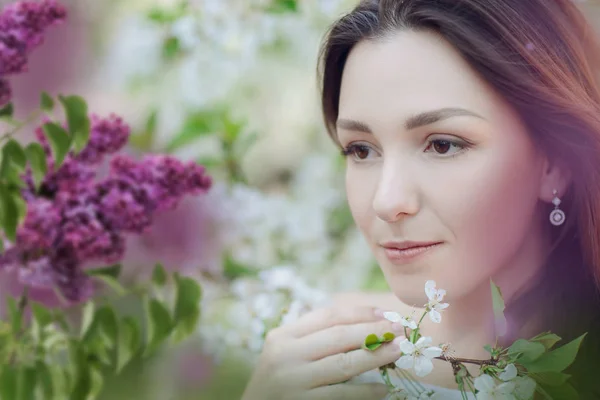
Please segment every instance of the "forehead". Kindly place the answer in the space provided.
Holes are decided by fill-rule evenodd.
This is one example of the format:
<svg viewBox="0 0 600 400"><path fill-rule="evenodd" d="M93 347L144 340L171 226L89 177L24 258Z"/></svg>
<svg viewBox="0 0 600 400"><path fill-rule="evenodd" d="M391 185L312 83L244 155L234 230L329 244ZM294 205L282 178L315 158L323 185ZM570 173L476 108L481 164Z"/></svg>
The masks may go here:
<svg viewBox="0 0 600 400"><path fill-rule="evenodd" d="M411 114L435 108L450 107L462 107L473 111L492 121L499 108L506 109L502 100L493 90L470 66L453 46L440 36L432 32L424 31L418 32L407 30L373 41L362 41L355 46L348 57L343 73L340 96L340 117L378 119L401 113Z"/></svg>

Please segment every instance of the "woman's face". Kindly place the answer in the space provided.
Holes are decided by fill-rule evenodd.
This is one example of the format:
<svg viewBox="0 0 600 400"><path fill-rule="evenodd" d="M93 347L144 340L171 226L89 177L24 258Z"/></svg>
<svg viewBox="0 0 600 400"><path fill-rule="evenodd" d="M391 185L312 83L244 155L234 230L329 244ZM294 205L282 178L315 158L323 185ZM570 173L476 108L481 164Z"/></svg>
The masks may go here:
<svg viewBox="0 0 600 400"><path fill-rule="evenodd" d="M337 126L338 140L347 152L346 188L349 204L356 222L368 241L394 293L405 303L421 305L424 283L431 278L448 291L448 298L459 298L483 287L489 294L489 278L498 279L504 284L532 270L529 266L540 262L543 253L541 235L543 222L536 211L541 197L548 202L552 197L552 190L548 185L545 159L531 140L515 112L460 56L452 46L434 33L404 31L382 40L360 42L352 51L347 61L342 80ZM509 275L499 279L497 273Z"/></svg>

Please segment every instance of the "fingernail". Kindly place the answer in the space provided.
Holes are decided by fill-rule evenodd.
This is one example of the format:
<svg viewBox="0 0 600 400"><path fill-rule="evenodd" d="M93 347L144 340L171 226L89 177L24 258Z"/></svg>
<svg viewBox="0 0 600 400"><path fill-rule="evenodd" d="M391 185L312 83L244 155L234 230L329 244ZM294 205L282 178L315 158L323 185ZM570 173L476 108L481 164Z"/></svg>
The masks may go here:
<svg viewBox="0 0 600 400"><path fill-rule="evenodd" d="M379 308L376 308L374 311L375 316L382 318L384 318L384 313L385 311Z"/></svg>
<svg viewBox="0 0 600 400"><path fill-rule="evenodd" d="M392 331L396 333L403 333L404 329L403 325L401 323L395 322L396 323L392 323Z"/></svg>

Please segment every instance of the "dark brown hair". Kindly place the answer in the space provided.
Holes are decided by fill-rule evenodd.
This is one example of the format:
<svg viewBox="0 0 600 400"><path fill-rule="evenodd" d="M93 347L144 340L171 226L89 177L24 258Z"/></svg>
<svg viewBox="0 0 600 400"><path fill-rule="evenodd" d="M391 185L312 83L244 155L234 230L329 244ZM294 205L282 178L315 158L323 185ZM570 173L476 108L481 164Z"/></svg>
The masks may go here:
<svg viewBox="0 0 600 400"><path fill-rule="evenodd" d="M524 296L513 304L514 315L520 314L521 323L526 323L529 313L538 312L540 297L564 284L566 279L572 282L573 291L556 296L557 306L564 311L565 324L574 309L565 305L571 303L573 293L578 293L582 303L596 303L597 289L600 285L600 86L596 75L600 66L600 48L594 31L571 0L370 0L360 2L356 8L335 22L327 34L320 55L319 74L322 93L322 109L327 130L335 141L340 89L345 62L353 47L361 41L376 41L402 30L428 30L438 33L457 49L462 56L517 112L534 140L552 160L567 167L572 175L572 182L561 206L566 212L568 222L559 229L555 250L549 260L555 264L546 269L546 276L541 280L537 294ZM548 319L556 318L561 311L546 303ZM593 306L590 315L596 317L598 308ZM592 324L587 318L585 328Z"/></svg>

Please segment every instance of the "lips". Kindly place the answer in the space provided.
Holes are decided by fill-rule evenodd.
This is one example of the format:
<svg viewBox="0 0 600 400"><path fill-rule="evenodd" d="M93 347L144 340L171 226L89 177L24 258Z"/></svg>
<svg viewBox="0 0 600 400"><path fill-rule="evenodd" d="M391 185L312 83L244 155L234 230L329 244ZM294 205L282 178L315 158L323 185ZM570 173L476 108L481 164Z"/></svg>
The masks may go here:
<svg viewBox="0 0 600 400"><path fill-rule="evenodd" d="M438 248L443 242L422 242L404 241L402 242L387 242L381 245L384 250L386 256L393 264L404 264L415 260L416 258L428 253L432 250Z"/></svg>
<svg viewBox="0 0 600 400"><path fill-rule="evenodd" d="M402 250L406 250L415 248L428 247L442 243L440 242L424 242L404 241L401 242L386 242L381 246L387 249Z"/></svg>

